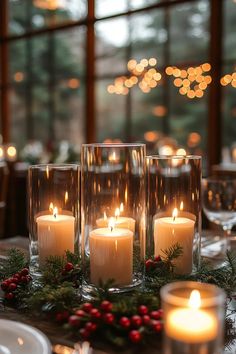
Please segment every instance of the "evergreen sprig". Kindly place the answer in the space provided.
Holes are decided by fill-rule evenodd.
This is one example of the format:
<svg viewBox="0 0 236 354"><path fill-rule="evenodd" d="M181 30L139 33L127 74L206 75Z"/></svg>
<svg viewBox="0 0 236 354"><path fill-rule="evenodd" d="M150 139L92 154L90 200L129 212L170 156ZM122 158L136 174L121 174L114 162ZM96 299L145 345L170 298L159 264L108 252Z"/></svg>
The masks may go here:
<svg viewBox="0 0 236 354"><path fill-rule="evenodd" d="M7 253L7 260L0 265L0 280L3 280L11 276L16 273L20 270L28 265L28 261L24 253L20 250L15 248L11 248Z"/></svg>

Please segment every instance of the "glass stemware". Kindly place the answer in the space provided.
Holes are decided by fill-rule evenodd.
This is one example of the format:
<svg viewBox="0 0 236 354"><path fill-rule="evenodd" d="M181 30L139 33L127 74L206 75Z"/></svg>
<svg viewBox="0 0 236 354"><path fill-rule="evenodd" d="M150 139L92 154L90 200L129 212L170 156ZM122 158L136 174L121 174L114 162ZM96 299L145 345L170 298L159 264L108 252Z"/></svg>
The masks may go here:
<svg viewBox="0 0 236 354"><path fill-rule="evenodd" d="M210 221L218 225L220 225L223 231L224 237L222 241L222 251L225 251L226 249L230 249L230 237L232 228L236 223L236 179L225 179L216 177L212 179L212 177L203 179L202 186L202 204L205 214Z"/></svg>

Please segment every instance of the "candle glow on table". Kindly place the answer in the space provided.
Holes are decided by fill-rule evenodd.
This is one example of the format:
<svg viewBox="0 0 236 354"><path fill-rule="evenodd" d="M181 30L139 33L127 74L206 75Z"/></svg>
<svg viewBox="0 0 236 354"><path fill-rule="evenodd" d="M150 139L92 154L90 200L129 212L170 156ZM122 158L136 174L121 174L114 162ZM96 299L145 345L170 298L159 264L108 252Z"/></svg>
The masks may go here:
<svg viewBox="0 0 236 354"><path fill-rule="evenodd" d="M114 285L129 285L132 283L133 269L133 232L128 229L114 227L116 226L114 218L110 218L108 227L104 228L99 228L91 231L89 235L90 261L90 272L91 282L98 286L101 279L104 283L110 279L114 279Z"/></svg>
<svg viewBox="0 0 236 354"><path fill-rule="evenodd" d="M134 233L135 231L135 221L133 218L129 217L120 216L121 212L125 211L124 210L124 207L122 202L120 205L120 208L116 208L115 211L115 227L117 228L128 229ZM104 213L104 217L96 220L96 224L98 228L108 227L109 220L107 217L105 211Z"/></svg>
<svg viewBox="0 0 236 354"><path fill-rule="evenodd" d="M36 218L38 237L38 241L39 259L40 263L44 262L46 258L52 255L63 256L66 250L74 252L75 226L75 217L71 215L66 215L60 214L59 216L57 207L53 207L53 203L50 203L49 210L52 214L43 215Z"/></svg>
<svg viewBox="0 0 236 354"><path fill-rule="evenodd" d="M178 308L170 311L167 315L165 327L166 335L175 340L194 344L208 342L214 340L218 334L218 327L217 320L209 310L200 309L201 303L201 298L199 290L192 290L188 303L188 307L182 308Z"/></svg>
<svg viewBox="0 0 236 354"><path fill-rule="evenodd" d="M165 217L157 218L154 222L154 236L155 252L155 256L162 255L162 251L168 249L174 245L178 243L182 247L183 253L180 257L176 259L175 264L175 269L176 273L183 274L188 274L192 272L193 252L194 226L195 222L193 220L186 217L178 217L178 211L176 207L172 212L172 217Z"/></svg>

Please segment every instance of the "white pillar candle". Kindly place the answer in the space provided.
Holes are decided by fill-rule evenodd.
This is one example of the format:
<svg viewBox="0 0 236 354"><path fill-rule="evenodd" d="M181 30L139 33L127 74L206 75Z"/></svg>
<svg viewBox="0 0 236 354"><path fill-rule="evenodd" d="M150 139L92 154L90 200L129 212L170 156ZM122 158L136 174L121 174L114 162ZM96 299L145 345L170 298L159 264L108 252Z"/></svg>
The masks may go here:
<svg viewBox="0 0 236 354"><path fill-rule="evenodd" d="M74 236L75 217L70 215L59 215L54 212L53 215L44 215L37 217L36 221L37 225L38 239L39 261L41 265L44 262L46 258L52 255L55 256L63 256L66 250L74 252L74 244L75 234Z"/></svg>
<svg viewBox="0 0 236 354"><path fill-rule="evenodd" d="M183 254L175 260L175 269L176 273L181 274L188 274L192 272L193 254L194 225L195 223L193 220L185 217L177 217L178 214L174 215L178 209L174 209L173 216L171 217L163 217L159 218L154 221L154 236L155 252L155 256L162 255L162 251L168 249L174 245L178 243L182 248Z"/></svg>
<svg viewBox="0 0 236 354"><path fill-rule="evenodd" d="M90 270L91 282L96 285L99 285L100 280L104 282L108 281L110 278L114 280L115 285L128 285L132 283L133 267L133 232L127 229L107 227L108 228L99 228L90 232L89 237L90 259Z"/></svg>
<svg viewBox="0 0 236 354"><path fill-rule="evenodd" d="M165 326L166 335L175 340L193 344L208 342L213 340L217 337L218 333L218 324L217 319L212 312L208 310L200 309L201 300L199 290L193 290L190 296L188 307L179 308L172 310L168 311Z"/></svg>

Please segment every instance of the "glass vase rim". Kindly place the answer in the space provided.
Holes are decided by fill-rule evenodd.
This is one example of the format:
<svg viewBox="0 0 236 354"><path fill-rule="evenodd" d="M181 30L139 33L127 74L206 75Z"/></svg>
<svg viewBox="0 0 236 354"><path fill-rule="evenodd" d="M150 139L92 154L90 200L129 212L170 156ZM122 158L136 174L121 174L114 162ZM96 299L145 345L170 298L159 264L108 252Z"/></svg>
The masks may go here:
<svg viewBox="0 0 236 354"><path fill-rule="evenodd" d="M202 158L202 156L198 155L161 155L155 154L157 155L147 155L146 157L147 159L164 160L164 159L168 160L173 159L182 159L201 160Z"/></svg>
<svg viewBox="0 0 236 354"><path fill-rule="evenodd" d="M40 169L40 168L44 169L44 168L46 169L47 167L51 168L55 168L72 167L80 167L80 164L78 163L50 163L48 164L44 163L42 164L38 164L30 165L29 164L28 169Z"/></svg>
<svg viewBox="0 0 236 354"><path fill-rule="evenodd" d="M207 177L202 177L202 182L206 181L209 182L213 183L214 181L214 183L231 182L231 183L236 181L236 176L235 178L233 177L229 177L229 178L225 176L226 177L220 176L209 176Z"/></svg>
<svg viewBox="0 0 236 354"><path fill-rule="evenodd" d="M204 308L223 305L225 302L226 297L225 293L222 289L217 286L213 284L203 283L192 281L177 281L179 282L170 283L165 285L161 288L160 293L162 301L173 306L180 307L188 307L189 297L179 296L169 292L173 290L184 289L195 290L199 290L201 295L201 290L209 291L209 293L213 295L205 298L201 298L201 304L200 308Z"/></svg>
<svg viewBox="0 0 236 354"><path fill-rule="evenodd" d="M82 148L85 147L100 147L113 148L120 147L118 148L127 147L146 147L146 144L142 143L90 143L86 144L82 144Z"/></svg>

